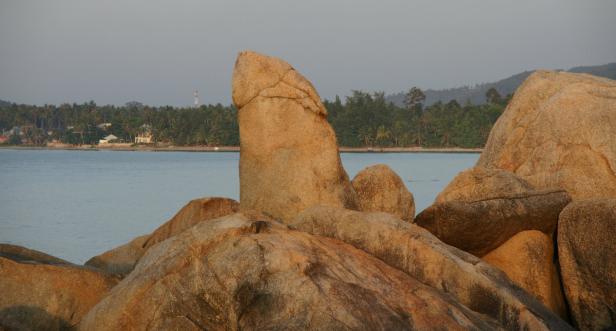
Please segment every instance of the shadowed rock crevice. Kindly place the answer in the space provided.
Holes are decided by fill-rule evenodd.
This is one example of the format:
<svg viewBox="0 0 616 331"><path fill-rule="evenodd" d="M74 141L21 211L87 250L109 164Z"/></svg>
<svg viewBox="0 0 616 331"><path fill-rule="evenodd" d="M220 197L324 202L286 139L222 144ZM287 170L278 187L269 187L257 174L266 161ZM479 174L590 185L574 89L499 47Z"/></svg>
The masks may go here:
<svg viewBox="0 0 616 331"><path fill-rule="evenodd" d="M19 306L12 306L0 310L0 329L9 331L16 330L31 330L50 331L54 330L61 331L72 331L76 330L76 326L70 323L62 317L54 316L39 307L24 305Z"/></svg>

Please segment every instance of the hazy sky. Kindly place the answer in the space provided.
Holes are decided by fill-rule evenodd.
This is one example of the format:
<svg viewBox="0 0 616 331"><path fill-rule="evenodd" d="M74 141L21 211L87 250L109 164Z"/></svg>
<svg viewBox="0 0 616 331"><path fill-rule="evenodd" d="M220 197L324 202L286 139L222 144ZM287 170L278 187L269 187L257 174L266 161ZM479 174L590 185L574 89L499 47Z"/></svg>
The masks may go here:
<svg viewBox="0 0 616 331"><path fill-rule="evenodd" d="M540 68L568 68L572 66L602 64L616 61L616 1L520 0L515 1L479 0L420 1L400 0L361 1L309 0L300 1L248 0L161 1L151 0L73 0L0 0L0 99L33 104L94 101L99 104L123 104L131 99L154 105L189 105L192 101L192 90L198 88L203 103L230 103L230 81L236 53L245 48L284 58L312 81L323 98L348 95L351 89L378 90L389 93L401 91L415 85L424 88L444 88L496 80L524 70Z"/></svg>

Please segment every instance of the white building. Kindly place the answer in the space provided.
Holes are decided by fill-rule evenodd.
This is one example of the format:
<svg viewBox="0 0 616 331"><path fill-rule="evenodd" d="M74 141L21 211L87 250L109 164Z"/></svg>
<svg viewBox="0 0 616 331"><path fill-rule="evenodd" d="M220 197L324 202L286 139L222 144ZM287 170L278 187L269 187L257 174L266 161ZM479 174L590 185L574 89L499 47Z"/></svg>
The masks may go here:
<svg viewBox="0 0 616 331"><path fill-rule="evenodd" d="M135 144L150 144L154 142L151 125L147 124L143 124L140 128L139 132L135 138Z"/></svg>
<svg viewBox="0 0 616 331"><path fill-rule="evenodd" d="M112 134L111 134L99 140L99 144L105 144L117 142L118 139L119 138Z"/></svg>
<svg viewBox="0 0 616 331"><path fill-rule="evenodd" d="M149 144L153 142L153 137L151 133L149 132L145 132L147 133L139 133L135 138L135 143L138 144Z"/></svg>

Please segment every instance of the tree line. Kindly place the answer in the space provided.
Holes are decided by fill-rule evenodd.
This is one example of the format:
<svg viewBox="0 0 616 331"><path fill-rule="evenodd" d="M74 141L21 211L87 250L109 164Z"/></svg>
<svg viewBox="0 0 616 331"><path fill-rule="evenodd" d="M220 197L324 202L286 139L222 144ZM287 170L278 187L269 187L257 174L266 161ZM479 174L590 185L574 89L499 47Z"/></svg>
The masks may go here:
<svg viewBox="0 0 616 331"><path fill-rule="evenodd" d="M59 142L69 144L95 144L106 135L112 134L126 142L132 142L137 134L143 131L144 125L152 132L156 142L183 146L198 145L221 146L239 146L239 130L237 120L237 109L232 105L204 105L197 108L181 107L150 107L137 102L130 102L123 106L97 105L93 102L87 103L37 106L17 104L11 104L0 107L0 129L8 138L7 144L45 145L50 142ZM502 98L494 88L487 92L487 104L474 105L469 102L461 105L454 100L447 103L438 102L428 107L422 106L425 96L419 88L413 88L406 92L404 106L400 107L386 101L384 93L355 91L343 101L338 97L323 102L328 112L328 119L336 132L339 145L353 147L480 147L484 145L492 126L504 109L510 97Z"/></svg>

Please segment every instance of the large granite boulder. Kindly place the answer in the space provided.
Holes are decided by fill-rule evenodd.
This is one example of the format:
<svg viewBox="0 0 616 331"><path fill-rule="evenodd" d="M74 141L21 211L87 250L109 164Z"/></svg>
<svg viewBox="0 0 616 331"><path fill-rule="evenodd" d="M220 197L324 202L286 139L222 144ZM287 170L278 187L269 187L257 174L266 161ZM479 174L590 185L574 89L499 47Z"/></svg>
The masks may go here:
<svg viewBox="0 0 616 331"><path fill-rule="evenodd" d="M482 257L483 260L503 271L516 285L520 286L561 317L567 318L567 310L563 295L554 253L554 243L551 236L537 230L521 231L512 237L499 247Z"/></svg>
<svg viewBox="0 0 616 331"><path fill-rule="evenodd" d="M194 199L180 209L170 220L166 222L150 234L137 237L128 243L103 253L88 260L84 265L95 267L117 275L123 277L132 271L135 265L147 250L152 246L157 243L167 239L203 221L216 218L235 213L239 210L239 203L232 199L216 197L206 198Z"/></svg>
<svg viewBox="0 0 616 331"><path fill-rule="evenodd" d="M350 244L378 258L427 285L450 294L459 302L474 311L497 320L501 326L508 330L571 330L570 326L530 295L522 290L508 279L505 274L476 257L443 243L427 231L415 225L401 220L387 213L367 213L329 207L317 206L306 210L297 216L289 226L316 235L334 238ZM438 323L432 327L438 329Z"/></svg>
<svg viewBox="0 0 616 331"><path fill-rule="evenodd" d="M3 245L0 257L0 327L9 330L65 330L73 328L89 310L93 306L100 301L119 280L115 277L87 268L74 265L62 260L43 253L14 246Z"/></svg>
<svg viewBox="0 0 616 331"><path fill-rule="evenodd" d="M288 220L307 207L318 204L352 208L356 208L356 198L339 156L335 133L326 118L327 113L313 85L287 63L280 59L245 50L238 55L233 74L233 102L239 110L238 114L240 137L240 202L242 210L257 210L276 219Z"/></svg>
<svg viewBox="0 0 616 331"><path fill-rule="evenodd" d="M279 222L255 220L238 213L207 222L203 222L151 248L139 262L134 271L112 290L110 294L92 309L78 327L82 330L124 330L137 329L170 330L432 330L436 326L441 329L462 330L498 330L498 325L491 318L475 313L456 301L449 295L425 285L382 261L340 241L290 230Z"/></svg>
<svg viewBox="0 0 616 331"><path fill-rule="evenodd" d="M415 207L413 195L409 191L403 181L389 166L382 164L377 164L366 168L359 172L353 179L351 183L357 195L358 206L361 211L378 211L390 213L408 222L412 222L415 215Z"/></svg>
<svg viewBox="0 0 616 331"><path fill-rule="evenodd" d="M527 193L534 188L527 182L509 171L498 169L492 169L480 167L476 167L466 170L458 174L435 199L436 204L448 201L462 201L469 202L499 197L503 197Z"/></svg>
<svg viewBox="0 0 616 331"><path fill-rule="evenodd" d="M415 223L427 229L444 242L480 257L495 249L520 231L529 230L538 230L551 235L556 228L559 212L572 200L566 191L560 190L545 190L469 202L459 201L449 201L434 204L423 211L416 217Z"/></svg>
<svg viewBox="0 0 616 331"><path fill-rule="evenodd" d="M484 150L477 164L479 166L505 169L515 173L539 189L557 187L565 189L576 199L599 197L616 197L616 122L616 81L587 75L562 72L536 71L520 86L506 109L494 125Z"/></svg>
<svg viewBox="0 0 616 331"><path fill-rule="evenodd" d="M616 199L590 199L582 201L575 201L565 208L560 215L558 230L558 248L560 268L566 297L575 326L582 330L616 330Z"/></svg>

